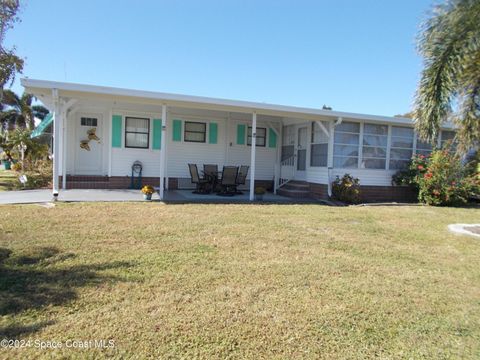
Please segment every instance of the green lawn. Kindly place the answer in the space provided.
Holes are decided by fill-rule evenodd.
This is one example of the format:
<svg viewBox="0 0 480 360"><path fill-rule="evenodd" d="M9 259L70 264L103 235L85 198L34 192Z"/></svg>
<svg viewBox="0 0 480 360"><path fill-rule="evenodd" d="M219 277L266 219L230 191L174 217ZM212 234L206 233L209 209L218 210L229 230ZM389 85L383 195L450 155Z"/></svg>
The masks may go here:
<svg viewBox="0 0 480 360"><path fill-rule="evenodd" d="M480 222L480 210L413 206L399 207L330 207L310 205L164 205L157 203L126 203L122 204L61 204L51 209L38 206L0 206L0 257L4 259L0 268L0 337L49 341L114 339L115 348L99 350L42 350L35 348L1 349L0 358L174 358L222 359L227 358L289 358L478 359L480 355L480 240L448 233L447 223Z"/></svg>
<svg viewBox="0 0 480 360"><path fill-rule="evenodd" d="M17 176L15 172L10 170L0 170L0 191L12 190L16 181Z"/></svg>

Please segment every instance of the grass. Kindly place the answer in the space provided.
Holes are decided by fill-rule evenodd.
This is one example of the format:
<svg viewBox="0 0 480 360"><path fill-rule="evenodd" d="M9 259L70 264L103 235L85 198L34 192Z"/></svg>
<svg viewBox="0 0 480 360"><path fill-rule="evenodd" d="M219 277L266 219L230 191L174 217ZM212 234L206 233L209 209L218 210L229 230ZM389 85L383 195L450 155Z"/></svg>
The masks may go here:
<svg viewBox="0 0 480 360"><path fill-rule="evenodd" d="M310 205L162 205L157 203L85 204L61 204L49 209L38 206L6 206L0 207L0 307L0 337L49 341L113 339L116 347L109 349L71 349L43 350L31 348L1 350L0 358L193 358L215 359L236 358L259 359L268 358L431 359L480 358L480 241L474 238L453 235L446 230L449 223L478 222L480 210L424 207L357 207L339 208Z"/></svg>
<svg viewBox="0 0 480 360"><path fill-rule="evenodd" d="M16 181L17 176L15 172L10 170L0 170L0 191L5 191L14 189Z"/></svg>

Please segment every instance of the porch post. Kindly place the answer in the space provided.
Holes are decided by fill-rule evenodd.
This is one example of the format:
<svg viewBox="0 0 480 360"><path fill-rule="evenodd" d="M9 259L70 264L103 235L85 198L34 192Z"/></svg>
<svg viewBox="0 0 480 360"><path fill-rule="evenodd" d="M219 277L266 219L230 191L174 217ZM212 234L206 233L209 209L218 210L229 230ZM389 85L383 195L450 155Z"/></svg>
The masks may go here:
<svg viewBox="0 0 480 360"><path fill-rule="evenodd" d="M60 149L60 135L62 119L62 115L60 103L57 89L52 89L52 96L54 103L53 128L53 138L54 142L53 151L53 169L52 190L53 200L56 201L58 197L59 189L59 171Z"/></svg>
<svg viewBox="0 0 480 360"><path fill-rule="evenodd" d="M66 178L67 170L66 172L67 156L67 140L66 142L67 134L67 119L66 108L63 113L62 120L63 118L62 125L62 190L66 190Z"/></svg>
<svg viewBox="0 0 480 360"><path fill-rule="evenodd" d="M279 131L277 135L277 147L275 168L274 185L274 194L277 194L278 186L280 181L281 169L281 154L283 143L282 145L283 139L283 123L284 122L280 123L280 127Z"/></svg>
<svg viewBox="0 0 480 360"><path fill-rule="evenodd" d="M160 185L159 194L160 200L164 200L164 185L165 173L166 153L167 131L166 132L167 126L167 106L164 104L162 104L162 126L161 137L160 160Z"/></svg>
<svg viewBox="0 0 480 360"><path fill-rule="evenodd" d="M250 187L249 200L252 201L254 200L255 180L255 166L256 144L256 130L257 116L256 112L253 112L252 119L252 127L251 148L251 162L250 167L251 165L250 176Z"/></svg>

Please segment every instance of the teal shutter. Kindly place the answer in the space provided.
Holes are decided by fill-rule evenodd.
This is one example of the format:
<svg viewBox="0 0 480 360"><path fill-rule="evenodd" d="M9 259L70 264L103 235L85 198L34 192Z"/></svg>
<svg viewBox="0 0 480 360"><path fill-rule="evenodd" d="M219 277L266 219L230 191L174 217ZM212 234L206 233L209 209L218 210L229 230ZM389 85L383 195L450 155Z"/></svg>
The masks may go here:
<svg viewBox="0 0 480 360"><path fill-rule="evenodd" d="M122 116L120 115L113 115L112 118L112 147L119 148L122 146Z"/></svg>
<svg viewBox="0 0 480 360"><path fill-rule="evenodd" d="M246 128L244 124L238 124L237 127L237 144L240 145L244 145L245 143L245 132Z"/></svg>
<svg viewBox="0 0 480 360"><path fill-rule="evenodd" d="M181 141L182 135L182 121L180 120L173 120L173 141Z"/></svg>
<svg viewBox="0 0 480 360"><path fill-rule="evenodd" d="M157 150L161 149L161 145L162 127L162 120L160 119L153 119L153 138L152 149L157 149Z"/></svg>
<svg viewBox="0 0 480 360"><path fill-rule="evenodd" d="M277 135L273 129L269 128L269 141L268 141L270 149L271 148L276 148L277 136Z"/></svg>
<svg viewBox="0 0 480 360"><path fill-rule="evenodd" d="M218 125L218 124L214 122L210 122L209 125L209 143L212 144L217 144Z"/></svg>

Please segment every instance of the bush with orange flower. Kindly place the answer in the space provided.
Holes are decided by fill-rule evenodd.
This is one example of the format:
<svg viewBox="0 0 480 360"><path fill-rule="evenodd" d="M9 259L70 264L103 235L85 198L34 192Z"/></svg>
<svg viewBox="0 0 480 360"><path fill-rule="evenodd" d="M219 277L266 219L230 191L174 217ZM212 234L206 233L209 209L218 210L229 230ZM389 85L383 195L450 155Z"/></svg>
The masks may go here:
<svg viewBox="0 0 480 360"><path fill-rule="evenodd" d="M399 172L392 177L392 182L397 185L410 185L418 191L418 200L426 204L439 206L443 205L450 206L461 205L466 203L479 192L480 179L477 171L471 172L472 167L467 164L463 164L461 158L446 147L440 150L435 150L428 156L419 155L413 158L408 169Z"/></svg>

